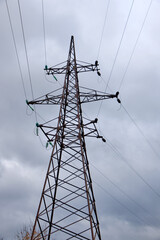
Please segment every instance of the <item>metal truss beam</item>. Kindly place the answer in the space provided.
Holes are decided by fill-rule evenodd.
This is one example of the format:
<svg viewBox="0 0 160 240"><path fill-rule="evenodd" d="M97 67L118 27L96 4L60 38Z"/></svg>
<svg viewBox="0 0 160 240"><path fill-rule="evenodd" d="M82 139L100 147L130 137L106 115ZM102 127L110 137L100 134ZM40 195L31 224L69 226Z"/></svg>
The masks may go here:
<svg viewBox="0 0 160 240"><path fill-rule="evenodd" d="M52 147L52 151L48 167L37 213L33 229L31 240L56 240L54 239L65 240L75 239L84 240L101 240L99 224L89 166L85 141L85 137L96 137L106 141L102 136L100 136L96 127L97 119L91 121L82 117L82 111L81 104L91 102L98 101L106 99L115 98L120 102L118 98L118 92L115 94L109 94L86 88L79 88L78 73L92 71L96 71L100 75L97 61L93 64L89 64L83 65L76 61L74 39L72 35L69 50L68 59L65 65L61 67L57 66L51 68L45 67L46 73L54 75L57 74L65 74L64 84L63 88L58 89L43 96L27 103L28 105L32 104L49 105L60 105L60 108L57 125L53 127L53 119L47 122L42 124L37 123L37 127L42 130Z"/></svg>

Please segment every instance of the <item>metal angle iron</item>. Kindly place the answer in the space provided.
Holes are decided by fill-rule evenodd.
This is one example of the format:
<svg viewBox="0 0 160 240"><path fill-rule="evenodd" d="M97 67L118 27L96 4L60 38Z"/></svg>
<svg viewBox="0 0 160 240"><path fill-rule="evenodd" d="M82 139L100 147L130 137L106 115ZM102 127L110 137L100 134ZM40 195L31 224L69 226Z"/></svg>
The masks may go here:
<svg viewBox="0 0 160 240"><path fill-rule="evenodd" d="M100 71L98 61L93 64L89 64L83 65L82 62L76 60L74 37L71 36L68 59L63 66L56 65L55 67L51 67L45 66L46 74L55 76L57 74L64 74L64 86L56 91L51 92L41 97L31 101L26 101L29 106L34 104L45 105L60 105L59 115L57 119L58 122L56 126L52 126L52 120L46 123L41 124L37 123L37 128L40 128L47 138L47 142L52 146L52 150L42 192L32 233L31 240L56 240L54 239L65 240L75 239L84 240L101 240L101 236L92 183L89 166L85 141L85 137L96 137L106 141L99 133L96 127L98 119L90 120L82 117L82 109L81 104L91 102L114 98L119 102L118 93L114 94L109 94L91 89L79 87L78 74L82 72L96 71L100 77Z"/></svg>

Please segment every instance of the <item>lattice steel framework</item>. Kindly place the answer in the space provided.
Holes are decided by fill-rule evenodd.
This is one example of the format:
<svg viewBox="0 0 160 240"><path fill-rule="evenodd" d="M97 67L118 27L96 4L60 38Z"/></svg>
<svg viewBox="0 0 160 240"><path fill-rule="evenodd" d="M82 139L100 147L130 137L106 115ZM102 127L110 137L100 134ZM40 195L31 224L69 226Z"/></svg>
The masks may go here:
<svg viewBox="0 0 160 240"><path fill-rule="evenodd" d="M72 239L87 240L96 240L101 239L99 224L96 208L88 160L86 151L85 136L95 136L105 141L103 137L99 135L96 126L97 119L91 121L82 117L82 113L81 104L110 98L116 98L119 102L118 93L114 94L108 94L91 89L85 88L79 88L78 73L90 71L96 71L100 75L97 61L93 64L89 64L83 65L76 60L74 40L72 35L70 45L68 59L64 66L57 66L49 68L46 65L45 69L47 74L65 74L64 84L63 88L47 94L35 100L28 102L29 105L32 104L60 105L59 117L57 118L58 122L57 126L53 126L53 121L52 120L46 123L37 125L43 132L46 136L48 141L53 147L46 176L34 225L31 240L68 240Z"/></svg>

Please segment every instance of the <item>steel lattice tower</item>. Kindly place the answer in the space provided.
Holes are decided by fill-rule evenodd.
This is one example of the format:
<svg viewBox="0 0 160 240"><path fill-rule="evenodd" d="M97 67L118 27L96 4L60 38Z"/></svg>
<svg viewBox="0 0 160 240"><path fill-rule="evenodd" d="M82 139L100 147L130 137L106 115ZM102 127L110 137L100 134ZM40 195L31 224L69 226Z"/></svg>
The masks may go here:
<svg viewBox="0 0 160 240"><path fill-rule="evenodd" d="M96 240L101 239L99 224L96 208L88 160L86 151L85 136L95 136L105 141L103 137L99 135L95 125L97 119L91 121L82 117L82 111L81 104L115 97L119 102L118 93L114 94L108 94L90 89L86 88L79 88L78 73L92 71L97 71L98 75L100 75L97 61L93 64L82 65L80 61L76 61L74 39L72 35L71 39L68 58L64 66L57 65L51 68L45 67L46 73L51 74L55 77L55 74L65 74L64 84L63 88L47 94L35 100L28 102L28 104L60 105L59 117L57 119L58 123L57 126L53 126L53 121L52 120L46 123L37 125L43 132L46 135L48 143L53 147L46 176L34 225L31 240L62 240L77 239Z"/></svg>

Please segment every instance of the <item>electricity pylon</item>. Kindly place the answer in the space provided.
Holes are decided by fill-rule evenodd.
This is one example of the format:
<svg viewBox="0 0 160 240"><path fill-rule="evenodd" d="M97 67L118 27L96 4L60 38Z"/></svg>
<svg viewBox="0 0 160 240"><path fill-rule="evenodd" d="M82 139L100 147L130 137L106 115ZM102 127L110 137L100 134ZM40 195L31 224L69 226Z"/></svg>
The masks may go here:
<svg viewBox="0 0 160 240"><path fill-rule="evenodd" d="M34 225L31 240L68 240L72 239L87 240L101 240L101 237L92 183L86 149L85 136L94 136L105 141L103 137L99 135L95 124L97 119L91 121L82 117L82 111L81 104L96 101L112 98L118 98L118 93L114 94L108 94L91 89L79 87L78 74L82 72L96 71L99 76L98 61L93 64L82 65L82 62L76 60L74 40L72 35L70 45L68 59L63 66L55 65L57 66L49 68L45 66L46 74L52 74L56 79L55 74L65 74L64 84L63 88L52 92L32 101L27 104L60 105L59 115L57 119L58 122L57 127L53 125L55 119L43 124L36 124L46 136L48 144L52 146L52 151L46 176Z"/></svg>

